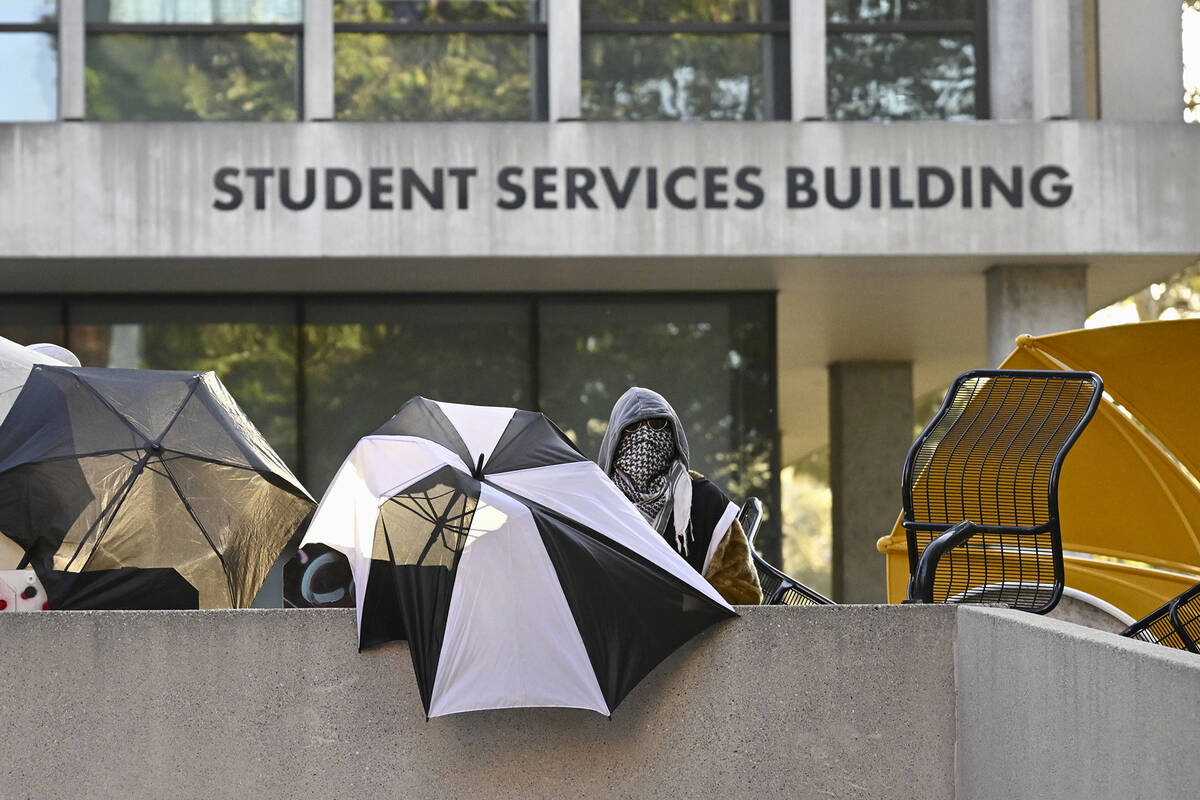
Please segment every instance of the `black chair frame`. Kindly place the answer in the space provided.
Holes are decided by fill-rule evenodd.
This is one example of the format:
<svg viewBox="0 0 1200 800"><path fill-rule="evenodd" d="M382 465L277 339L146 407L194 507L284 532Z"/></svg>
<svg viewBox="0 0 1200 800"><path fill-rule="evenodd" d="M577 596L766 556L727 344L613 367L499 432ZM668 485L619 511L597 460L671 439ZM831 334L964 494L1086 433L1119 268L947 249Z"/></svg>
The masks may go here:
<svg viewBox="0 0 1200 800"><path fill-rule="evenodd" d="M1018 600L1007 604L1036 613L1048 613L1061 599L1064 583L1064 575L1058 499L1058 486L1065 457L1097 410L1103 394L1103 381L1096 373L1046 370L974 370L961 374L951 385L941 407L912 445L905 462L902 480L903 526L906 532L910 574L907 602L934 603L934 580L939 564L953 550L969 545L971 539L982 534L1023 537L1050 534L1054 579L1053 586L1036 585L1033 598L1027 604L1018 591ZM918 474L914 474L917 459L942 421L954 406L959 391L967 381L999 379L1039 380L1044 388L1049 382L1091 384L1091 396L1086 408L1054 456L1048 477L1047 521L1027 526L995 524L995 520L980 519L938 523L917 521L913 493ZM948 597L945 602L987 602L1004 597L1006 575L1001 572L997 581L972 590L972 596ZM918 541L919 532L934 536L923 548ZM1017 412L1014 408L1004 424L1012 423ZM962 433L952 446L957 447L963 438ZM1039 456L1044 455L1047 442ZM1008 458L1006 450L1000 457ZM967 426L975 425L975 418Z"/></svg>
<svg viewBox="0 0 1200 800"><path fill-rule="evenodd" d="M1200 616L1200 608L1192 609L1194 613L1191 620L1185 621L1181 619L1180 609L1195 601L1200 605L1200 582L1126 628L1120 635L1131 638L1200 654L1200 650L1194 637L1188 630L1187 624ZM1177 636L1178 646L1170 639Z"/></svg>
<svg viewBox="0 0 1200 800"><path fill-rule="evenodd" d="M833 601L800 582L792 578L763 559L754 548L754 540L761 525L763 510L761 501L752 496L743 505L737 518L747 537L753 562L764 590L763 605L834 605ZM775 587L767 593L768 585Z"/></svg>

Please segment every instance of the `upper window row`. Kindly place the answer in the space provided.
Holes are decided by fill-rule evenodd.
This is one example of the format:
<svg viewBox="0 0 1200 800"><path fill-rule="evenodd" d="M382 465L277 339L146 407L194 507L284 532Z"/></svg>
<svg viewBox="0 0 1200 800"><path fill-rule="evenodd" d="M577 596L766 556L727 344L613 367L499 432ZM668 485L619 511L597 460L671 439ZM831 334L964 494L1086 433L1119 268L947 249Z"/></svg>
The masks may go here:
<svg viewBox="0 0 1200 800"><path fill-rule="evenodd" d="M86 0L86 107L89 120L293 120L301 118L302 0ZM547 0L335 0L334 84L336 116L348 120L538 120L547 118ZM581 104L584 118L599 120L753 120L790 118L789 0L581 0ZM986 116L984 0L826 0L828 116L832 119L965 119ZM55 0L3 0L0 13L0 120L54 120L57 85Z"/></svg>

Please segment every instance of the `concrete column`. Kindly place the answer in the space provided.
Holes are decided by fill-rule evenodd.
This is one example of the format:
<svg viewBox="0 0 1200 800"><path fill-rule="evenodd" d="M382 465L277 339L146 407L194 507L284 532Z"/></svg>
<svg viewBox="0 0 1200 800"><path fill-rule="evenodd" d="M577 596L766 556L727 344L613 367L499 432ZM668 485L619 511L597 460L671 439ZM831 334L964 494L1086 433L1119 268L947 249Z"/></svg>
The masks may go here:
<svg viewBox="0 0 1200 800"><path fill-rule="evenodd" d="M1081 116L1077 95L1081 95L1085 50L1072 44L1082 36L1083 0L988 0L990 110L993 119L1063 119Z"/></svg>
<svg viewBox="0 0 1200 800"><path fill-rule="evenodd" d="M885 562L874 545L879 537L889 533L901 508L901 478L904 461L913 438L913 407L912 364L907 361L844 361L829 365L830 482L832 494L832 562L834 599L843 603L886 603Z"/></svg>
<svg viewBox="0 0 1200 800"><path fill-rule="evenodd" d="M581 118L581 55L580 0L556 0L548 6L548 108L550 121L572 120Z"/></svg>
<svg viewBox="0 0 1200 800"><path fill-rule="evenodd" d="M1098 48L1101 118L1108 120L1149 120L1182 121L1183 107L1182 71L1182 17L1180 3L1167 0L1148 2L1130 2L1126 0L1098 0Z"/></svg>
<svg viewBox="0 0 1200 800"><path fill-rule="evenodd" d="M823 120L827 114L825 0L789 0L791 81L791 104L793 120Z"/></svg>
<svg viewBox="0 0 1200 800"><path fill-rule="evenodd" d="M1032 104L1033 118L1040 120L1071 118L1072 105L1072 23L1071 4L1069 0L1040 0L1033 6L1032 25L1032 57L1033 93Z"/></svg>
<svg viewBox="0 0 1200 800"><path fill-rule="evenodd" d="M992 119L1008 120L1033 118L1033 0L988 0L988 39L990 110Z"/></svg>
<svg viewBox="0 0 1200 800"><path fill-rule="evenodd" d="M58 119L63 120L84 120L86 113L85 84L85 52L86 42L84 22L84 0L59 0L57 44L58 52Z"/></svg>
<svg viewBox="0 0 1200 800"><path fill-rule="evenodd" d="M1021 334L1039 335L1082 327L1086 317L1086 265L999 265L989 268L986 273L986 284L988 335L988 363L995 367L1013 350L1016 337Z"/></svg>
<svg viewBox="0 0 1200 800"><path fill-rule="evenodd" d="M303 39L303 108L305 120L331 120L335 118L333 76L334 43L332 3L328 0L305 0Z"/></svg>

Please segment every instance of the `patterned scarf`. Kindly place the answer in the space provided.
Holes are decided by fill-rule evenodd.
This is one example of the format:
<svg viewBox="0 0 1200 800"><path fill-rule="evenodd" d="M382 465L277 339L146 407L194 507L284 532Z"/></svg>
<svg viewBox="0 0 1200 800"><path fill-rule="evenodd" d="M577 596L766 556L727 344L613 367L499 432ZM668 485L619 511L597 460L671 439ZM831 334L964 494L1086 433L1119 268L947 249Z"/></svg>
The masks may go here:
<svg viewBox="0 0 1200 800"><path fill-rule="evenodd" d="M668 503L672 496L672 467L677 459L675 436L670 426L660 431L654 431L646 424L640 424L631 432L623 432L617 446L612 477L617 486L638 509L645 519L661 533L665 533L667 520L673 510ZM688 553L688 541L691 531L690 521L684 532L676 532L675 549L685 557Z"/></svg>

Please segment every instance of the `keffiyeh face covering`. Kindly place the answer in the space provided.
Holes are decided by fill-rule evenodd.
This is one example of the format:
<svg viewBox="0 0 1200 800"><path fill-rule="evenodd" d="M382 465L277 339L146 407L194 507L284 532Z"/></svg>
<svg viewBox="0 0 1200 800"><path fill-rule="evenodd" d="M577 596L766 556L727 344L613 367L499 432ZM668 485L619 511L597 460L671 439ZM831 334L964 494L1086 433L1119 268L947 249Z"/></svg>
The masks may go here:
<svg viewBox="0 0 1200 800"><path fill-rule="evenodd" d="M620 489L639 509L646 518L652 523L662 509L667 497L669 467L675 455L675 444L673 432L669 427L656 431L646 424L639 424L634 430L624 432L618 446L614 464L614 479Z"/></svg>
<svg viewBox="0 0 1200 800"><path fill-rule="evenodd" d="M666 520L668 501L671 497L671 467L677 456L674 432L668 424L658 431L648 424L639 423L623 433L615 455L613 478L617 486L634 504L651 525L662 531ZM687 555L686 534L683 542L676 542L676 549Z"/></svg>

